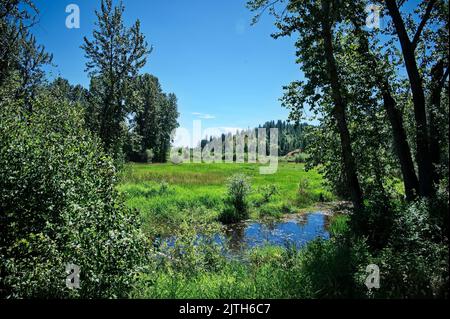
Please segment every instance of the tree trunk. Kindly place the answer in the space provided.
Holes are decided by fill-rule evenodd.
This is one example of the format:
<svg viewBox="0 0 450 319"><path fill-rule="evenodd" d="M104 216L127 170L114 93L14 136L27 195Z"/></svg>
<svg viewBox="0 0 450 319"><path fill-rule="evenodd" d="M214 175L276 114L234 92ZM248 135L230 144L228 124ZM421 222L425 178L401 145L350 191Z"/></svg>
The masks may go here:
<svg viewBox="0 0 450 319"><path fill-rule="evenodd" d="M346 104L342 98L341 87L334 54L332 39L331 26L327 19L329 11L329 3L325 0L323 11L324 14L322 22L322 33L329 77L334 105L333 114L336 120L339 132L346 179L346 182L349 188L351 199L355 209L360 211L363 207L362 193L358 179L356 165L352 150L350 134L348 129L346 117Z"/></svg>
<svg viewBox="0 0 450 319"><path fill-rule="evenodd" d="M370 50L368 39L361 29L361 25L358 20L354 19L353 23L355 27L356 34L360 37L360 45L361 55L368 57L368 63L375 73L375 77L378 88L382 94L384 107L389 121L391 125L391 129L393 137L394 145L402 173L406 197L408 201L414 200L419 193L419 184L415 170L410 148L407 140L407 136L403 124L403 118L396 106L396 102L392 95L388 79L383 73L379 71L378 63L379 63L377 58Z"/></svg>
<svg viewBox="0 0 450 319"><path fill-rule="evenodd" d="M381 88L384 105L389 120L391 124L394 143L399 160L404 182L406 197L408 201L415 199L418 193L419 183L415 172L410 149L407 139L406 133L403 126L402 116L396 107L396 103L390 92L389 83L383 83Z"/></svg>
<svg viewBox="0 0 450 319"><path fill-rule="evenodd" d="M438 125L435 119L435 114L440 111L441 103L441 94L443 86L441 83L444 75L444 65L442 59L433 67L432 72L431 86L430 107L428 111L429 121L429 138L430 152L431 160L433 168L433 182L438 183L439 179L439 175L436 169L440 162L441 158L441 150L438 137L440 133L438 129Z"/></svg>
<svg viewBox="0 0 450 319"><path fill-rule="evenodd" d="M413 97L414 111L416 130L416 160L418 165L419 175L419 190L421 196L428 197L433 194L432 171L432 163L429 149L427 121L426 115L425 98L421 77L417 65L415 57L415 50L413 45L409 38L402 18L395 0L384 0L395 27L401 46L407 72Z"/></svg>

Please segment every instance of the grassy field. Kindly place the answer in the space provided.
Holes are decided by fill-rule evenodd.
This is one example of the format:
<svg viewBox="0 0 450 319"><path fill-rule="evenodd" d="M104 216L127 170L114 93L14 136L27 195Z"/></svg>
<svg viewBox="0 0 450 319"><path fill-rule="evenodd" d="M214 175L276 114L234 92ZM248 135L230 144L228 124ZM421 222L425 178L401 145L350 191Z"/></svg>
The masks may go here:
<svg viewBox="0 0 450 319"><path fill-rule="evenodd" d="M313 211L317 202L334 200L333 196L324 188L322 176L315 170L305 171L304 164L280 163L277 173L270 175L259 175L259 164L128 164L123 171L118 189L124 195L127 207L138 209L143 219L144 230L150 238L169 235L176 239L173 245L153 247L153 256L147 270L141 273L139 283L135 288L131 297L146 298L313 298L320 289L329 278L321 274L330 274L336 262L347 264L347 261L335 261L332 239L328 241L319 240L303 250L268 245L247 250L241 260L230 259L222 252L223 248L213 240L220 224L218 217L224 208L224 200L227 194L227 179L236 174L246 174L250 179L252 191L249 197L251 219L275 218L304 211ZM262 204L264 187L275 186L278 192ZM333 222L329 233L345 228L346 221ZM339 253L338 257L347 255Z"/></svg>
<svg viewBox="0 0 450 319"><path fill-rule="evenodd" d="M130 164L125 167L119 187L119 191L124 195L127 206L139 210L144 222L144 227L149 235L159 235L170 234L173 228L178 226L181 221L189 220L196 222L214 222L223 208L223 200L226 194L226 183L228 178L235 174L244 174L250 177L252 192L249 198L251 205L250 218L277 217L289 213L296 213L310 208L319 201L328 201L333 199L331 194L325 190L322 184L322 178L316 170L306 171L303 164L287 163L280 163L277 173L270 175L259 175L259 165L253 164L185 164L177 165L169 164ZM262 188L268 185L274 185L279 192L271 197L270 202L261 204Z"/></svg>

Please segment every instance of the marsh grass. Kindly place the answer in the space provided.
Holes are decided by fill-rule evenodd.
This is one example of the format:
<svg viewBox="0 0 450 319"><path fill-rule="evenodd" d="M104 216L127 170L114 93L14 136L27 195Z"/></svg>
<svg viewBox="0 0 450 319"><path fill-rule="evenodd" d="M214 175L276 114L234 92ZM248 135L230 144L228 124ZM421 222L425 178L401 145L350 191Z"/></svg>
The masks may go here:
<svg viewBox="0 0 450 319"><path fill-rule="evenodd" d="M363 296L364 278L354 278L350 269L360 269L367 264L367 249L363 242L356 242L348 247L332 239L327 241L319 239L312 241L302 249L288 243L285 247L267 246L249 249L241 260L224 258L223 254L212 241L207 239L207 230L202 231L206 236L199 242L196 234L187 222L180 226L178 239L170 249L164 250L164 257L157 256L149 272L142 272L138 283L131 297L146 298L209 299L302 298L332 298L348 296L351 292Z"/></svg>
<svg viewBox="0 0 450 319"><path fill-rule="evenodd" d="M305 171L304 164L286 163L280 163L277 172L272 175L259 175L259 165L253 164L220 164L168 164L127 164L121 173L121 182L117 189L124 195L127 206L138 210L144 223L144 228L150 237L158 235L170 234L173 228L188 217L196 221L217 222L225 207L224 201L227 194L227 179L236 174L243 174L249 177L251 185L254 190L248 197L250 205L249 210L249 217L253 219L268 217L278 217L287 213L295 213L313 205L315 201L319 201L321 194L328 200L333 199L332 194L323 188L321 175L315 170ZM299 194L299 183L303 180L307 180L307 186Z"/></svg>

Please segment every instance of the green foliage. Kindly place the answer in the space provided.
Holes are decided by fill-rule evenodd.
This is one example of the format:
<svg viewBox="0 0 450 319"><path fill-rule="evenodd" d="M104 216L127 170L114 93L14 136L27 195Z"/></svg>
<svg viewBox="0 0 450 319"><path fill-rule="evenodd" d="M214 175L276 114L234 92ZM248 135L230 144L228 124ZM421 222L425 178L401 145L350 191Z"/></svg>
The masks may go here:
<svg viewBox="0 0 450 319"><path fill-rule="evenodd" d="M294 208L290 205L286 203L280 202L278 203L267 203L263 205L259 208L259 216L262 217L281 217L285 214L290 214L295 212Z"/></svg>
<svg viewBox="0 0 450 319"><path fill-rule="evenodd" d="M131 89L140 69L145 65L147 57L150 51L140 28L140 21L138 20L128 29L124 24L123 17L124 7L121 1L118 6L113 6L112 0L101 0L101 11L96 11L97 21L92 40L84 39L83 49L88 60L86 66L91 78L91 85L90 90L92 97L89 101L90 118L88 124L101 139L107 152L120 162L122 158L123 140L125 135L124 123L129 112L131 112L134 98Z"/></svg>
<svg viewBox="0 0 450 319"><path fill-rule="evenodd" d="M219 218L223 223L230 223L237 222L244 219L248 218L248 211L249 207L248 196L251 191L251 187L249 179L246 175L242 174L237 174L230 177L227 181L227 196L225 200L225 207Z"/></svg>
<svg viewBox="0 0 450 319"><path fill-rule="evenodd" d="M33 98L45 80L44 66L50 64L52 60L52 55L46 52L44 47L36 42L36 38L30 32L30 26L34 25L38 18L38 11L32 0L1 0L0 5L0 86L4 86L8 80L12 77L20 84L14 88L15 98L24 100L22 107L24 111L32 111L33 106L32 104Z"/></svg>
<svg viewBox="0 0 450 319"><path fill-rule="evenodd" d="M273 184L269 184L258 188L256 192L260 195L260 199L259 199L255 202L255 206L260 206L264 204L269 203L273 196L279 194L279 190L277 186Z"/></svg>
<svg viewBox="0 0 450 319"><path fill-rule="evenodd" d="M382 270L382 281L380 290L375 293L375 297L388 298L425 298L448 297L449 271L448 239L447 234L442 232L442 229L433 218L433 205L429 202L421 200L404 207L398 211L388 245L379 252L376 262ZM401 282L397 278L402 278Z"/></svg>
<svg viewBox="0 0 450 319"><path fill-rule="evenodd" d="M148 74L144 74L137 77L133 84L133 103L134 116L131 121L132 123L129 134L135 135L139 137L139 146L133 149L128 149L126 153L128 159L137 162L166 162L167 153L169 152L172 139L172 131L178 127L177 119L179 115L177 108L177 97L173 94L167 94L163 93L159 80L154 76Z"/></svg>
<svg viewBox="0 0 450 319"><path fill-rule="evenodd" d="M284 156L293 151L298 150L302 152L309 147L310 141L306 133L311 126L306 123L297 124L286 121L277 120L279 121L269 121L259 126L267 129L267 132L270 128L274 128L278 129L278 152L279 156ZM267 141L268 146L270 137L268 133L266 137Z"/></svg>
<svg viewBox="0 0 450 319"><path fill-rule="evenodd" d="M330 224L328 228L328 230L330 234L330 236L335 237L344 236L348 235L349 231L350 231L349 222L350 219L348 215L342 214L337 214L339 215L334 215Z"/></svg>
<svg viewBox="0 0 450 319"><path fill-rule="evenodd" d="M146 264L146 240L141 231L137 213L124 207L115 189L117 181L115 169L110 160L102 151L100 144L84 127L80 108L62 101L56 101L50 96L41 95L35 100L33 113L25 116L20 114L18 105L4 97L0 98L0 141L0 176L1 248L2 293L3 297L26 298L34 297L47 298L65 298L69 297L96 298L126 297L132 286L137 272ZM81 290L69 290L65 284L65 267L67 263L73 263L81 267Z"/></svg>
<svg viewBox="0 0 450 319"><path fill-rule="evenodd" d="M280 247L266 246L248 251L244 258L246 262L222 257L228 252L219 250L213 239L215 230L209 233L205 225L199 226L193 231L193 227L182 224L180 233L177 233L177 239L173 246L159 248L151 272L143 274L133 294L134 297L146 298L311 298L365 297L367 290L362 279L352 275L368 264L370 257L364 241L318 240L310 243L300 251L293 246ZM197 230L203 235L199 239Z"/></svg>
<svg viewBox="0 0 450 319"><path fill-rule="evenodd" d="M370 254L367 245L362 240L354 240L350 243L343 240L332 240L327 241L317 240L312 242L305 247L304 251L300 252L302 259L302 270L299 275L301 276L302 288L306 292L308 298L356 298L364 296L366 289L364 285L364 281L359 281L354 275L360 267L366 267L369 263Z"/></svg>

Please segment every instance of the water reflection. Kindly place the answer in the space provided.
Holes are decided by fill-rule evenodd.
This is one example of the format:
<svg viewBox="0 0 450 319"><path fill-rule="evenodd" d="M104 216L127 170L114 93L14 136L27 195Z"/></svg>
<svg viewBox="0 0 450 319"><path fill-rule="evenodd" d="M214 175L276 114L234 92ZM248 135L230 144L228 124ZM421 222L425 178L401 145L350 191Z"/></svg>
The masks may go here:
<svg viewBox="0 0 450 319"><path fill-rule="evenodd" d="M327 228L329 224L329 215L318 212L316 213L311 213L298 216L282 221L273 221L267 222L255 221L235 224L225 227L223 235L218 237L218 241L227 246L228 249L234 252L241 252L245 249L262 246L268 244L272 245L283 246L288 243L300 248L310 241L319 237L321 238L328 239L329 235Z"/></svg>

